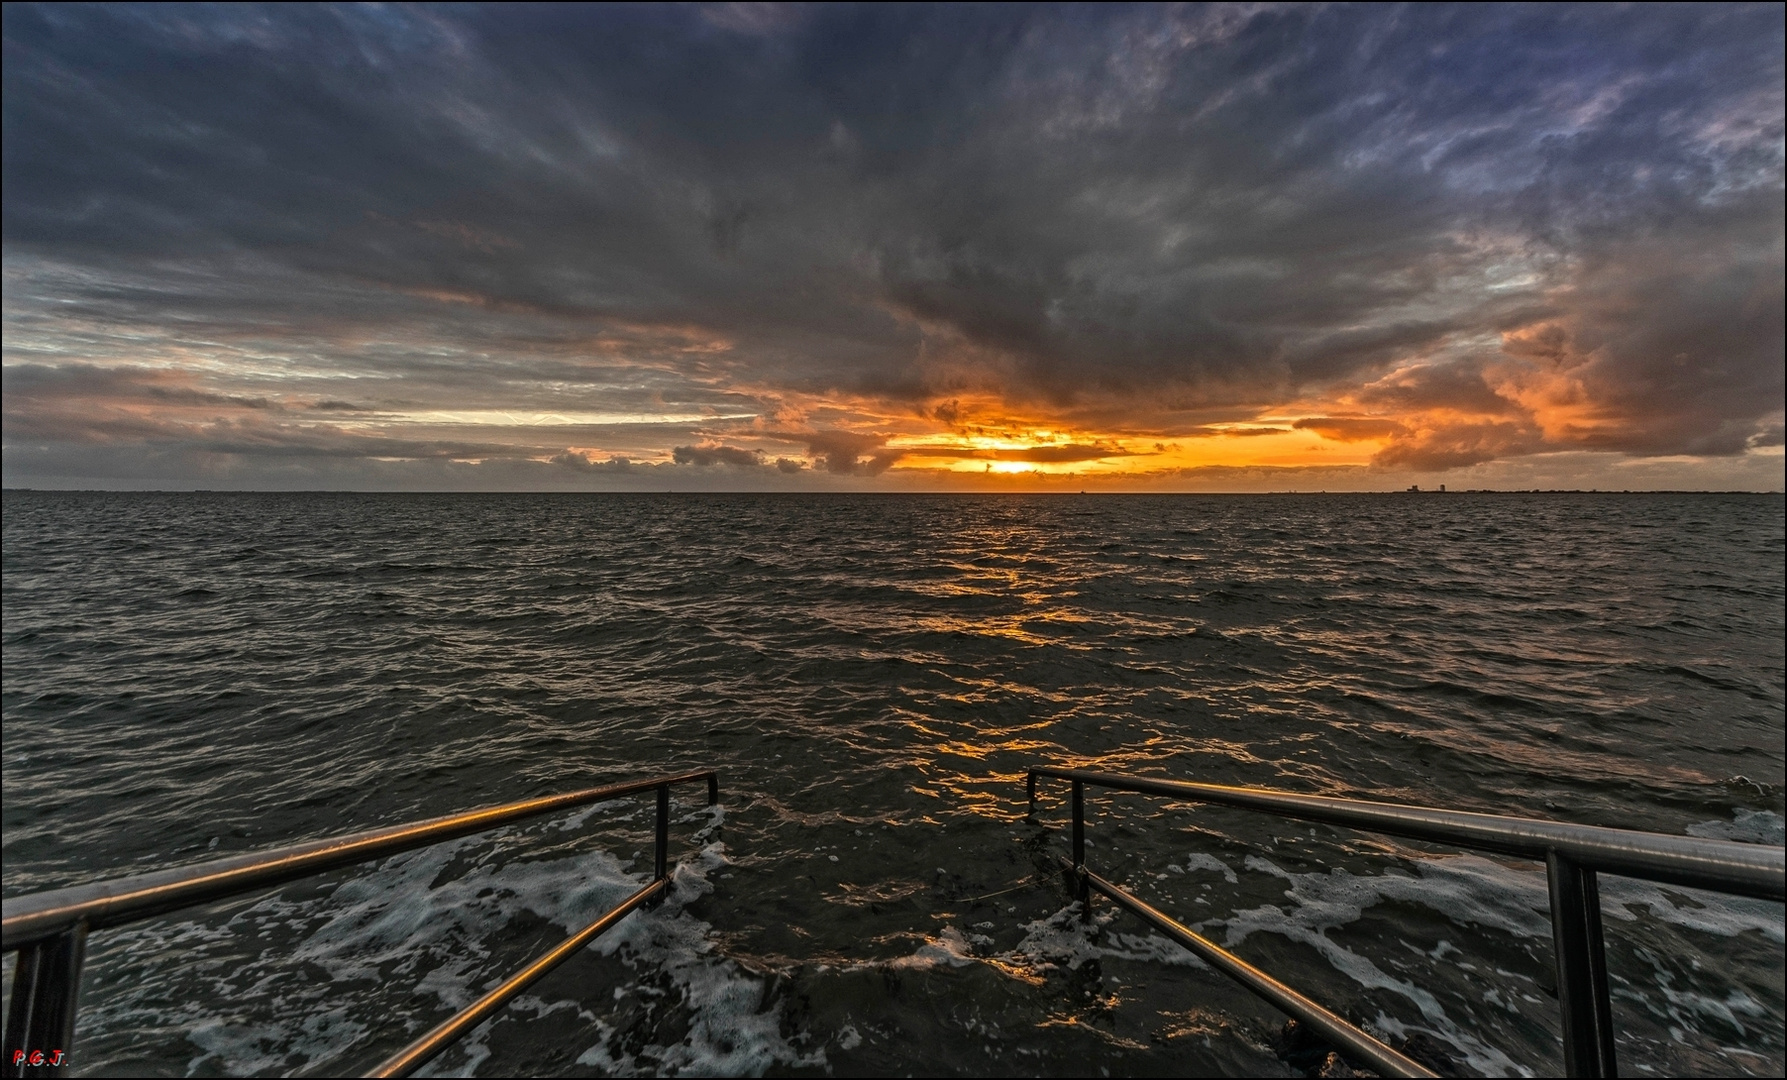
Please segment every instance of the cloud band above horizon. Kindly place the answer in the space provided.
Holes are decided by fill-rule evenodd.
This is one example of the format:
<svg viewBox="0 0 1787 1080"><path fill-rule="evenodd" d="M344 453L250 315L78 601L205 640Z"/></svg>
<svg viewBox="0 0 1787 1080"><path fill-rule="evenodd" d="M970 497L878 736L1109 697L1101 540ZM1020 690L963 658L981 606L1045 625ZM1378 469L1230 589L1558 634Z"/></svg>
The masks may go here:
<svg viewBox="0 0 1787 1080"><path fill-rule="evenodd" d="M1406 477L1663 475L1671 486L1781 487L1784 407L1783 9L1778 5L1664 7L968 7L880 6L197 8L6 6L4 470L7 484L322 486L995 486L1044 480L1175 486L1246 469L1376 487Z"/></svg>

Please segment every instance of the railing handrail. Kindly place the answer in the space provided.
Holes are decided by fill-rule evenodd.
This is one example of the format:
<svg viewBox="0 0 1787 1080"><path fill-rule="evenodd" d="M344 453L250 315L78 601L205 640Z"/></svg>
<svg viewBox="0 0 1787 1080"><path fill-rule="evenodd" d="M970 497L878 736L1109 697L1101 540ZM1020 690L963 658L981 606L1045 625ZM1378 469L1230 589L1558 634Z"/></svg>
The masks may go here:
<svg viewBox="0 0 1787 1080"><path fill-rule="evenodd" d="M706 780L710 804L717 802L717 772L699 770L510 803L457 814L136 875L17 896L0 901L0 952L8 952L54 938L84 922L90 932L267 888L324 871L422 847L545 814L660 788Z"/></svg>
<svg viewBox="0 0 1787 1080"><path fill-rule="evenodd" d="M1431 1077L1436 1075L1431 1069L1386 1044L1317 1003L1294 990L1108 880L1082 866L1074 868L1084 882L1148 922L1209 965L1243 985L1247 989L1310 1026L1320 1036L1340 1047L1348 1058L1365 1065L1380 1075L1394 1077Z"/></svg>
<svg viewBox="0 0 1787 1080"><path fill-rule="evenodd" d="M1091 871L1086 864L1084 789L1088 786L1163 796L1179 801L1208 803L1544 861L1546 868L1566 1072L1571 1076L1617 1076L1616 1039L1612 1017L1597 874L1603 872L1771 900L1787 900L1787 848L1433 808L1093 772L1088 770L1037 765L1026 774L1031 820L1035 816L1037 780L1045 776L1071 781L1072 857L1069 862L1083 916L1089 911L1091 889L1106 895L1257 993L1386 1075L1433 1075L1425 1067L1248 965L1245 961Z"/></svg>
<svg viewBox="0 0 1787 1080"><path fill-rule="evenodd" d="M1040 766L1029 769L1029 791L1033 810L1037 775L1108 788L1265 812L1278 816L1370 830L1413 839L1442 842L1501 854L1544 860L1551 852L1596 871L1771 900L1787 900L1787 847L1555 822L1535 819L1228 786L1117 775L1080 769Z"/></svg>

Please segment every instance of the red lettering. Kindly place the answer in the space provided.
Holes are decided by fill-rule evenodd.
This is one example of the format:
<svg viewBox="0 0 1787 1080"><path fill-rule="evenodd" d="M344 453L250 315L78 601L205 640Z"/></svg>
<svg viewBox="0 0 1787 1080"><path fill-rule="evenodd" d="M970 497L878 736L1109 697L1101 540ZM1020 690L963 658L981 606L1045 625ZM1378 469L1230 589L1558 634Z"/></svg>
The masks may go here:
<svg viewBox="0 0 1787 1080"><path fill-rule="evenodd" d="M66 1051L59 1049L46 1052L42 1050L28 1050L16 1049L12 1057L12 1064L15 1068L22 1066L39 1066L48 1065L56 1068L65 1064Z"/></svg>

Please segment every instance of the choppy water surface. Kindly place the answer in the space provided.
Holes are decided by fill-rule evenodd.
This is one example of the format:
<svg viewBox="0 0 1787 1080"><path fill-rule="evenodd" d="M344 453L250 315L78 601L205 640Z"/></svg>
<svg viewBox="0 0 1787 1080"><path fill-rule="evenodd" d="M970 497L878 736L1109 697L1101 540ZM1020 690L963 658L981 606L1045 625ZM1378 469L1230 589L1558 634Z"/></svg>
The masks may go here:
<svg viewBox="0 0 1787 1080"><path fill-rule="evenodd" d="M1780 496L889 497L130 495L7 492L4 504L4 887L8 895L668 770L713 765L722 772L724 808L681 807L675 899L628 922L435 1064L440 1073L1292 1074L1272 1044L1282 1018L1108 906L1089 933L1071 921L1052 859L1065 850L1061 793L1025 823L1022 769L1047 762L1781 843L1783 799L1783 502ZM641 800L458 842L218 907L97 935L91 945L76 1070L98 1074L335 1073L367 1066L632 889L649 869L650 807ZM1548 1074L1561 1067L1541 867L1222 811L1098 796L1092 864L1341 1012L1390 1037L1424 1033L1465 1073ZM1604 880L1622 1068L1631 1073L1782 1073L1782 906Z"/></svg>

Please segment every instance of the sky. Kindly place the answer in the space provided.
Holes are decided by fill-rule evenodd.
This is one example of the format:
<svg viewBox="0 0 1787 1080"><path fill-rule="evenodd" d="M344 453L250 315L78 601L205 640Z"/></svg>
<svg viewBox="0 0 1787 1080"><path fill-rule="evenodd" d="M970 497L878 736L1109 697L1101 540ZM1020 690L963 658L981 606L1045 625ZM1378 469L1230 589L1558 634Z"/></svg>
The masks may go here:
<svg viewBox="0 0 1787 1080"><path fill-rule="evenodd" d="M1406 487L1782 490L1784 473L1784 6L1290 6L68 6L4 5L4 482L9 487L423 490L1392 490Z"/></svg>

